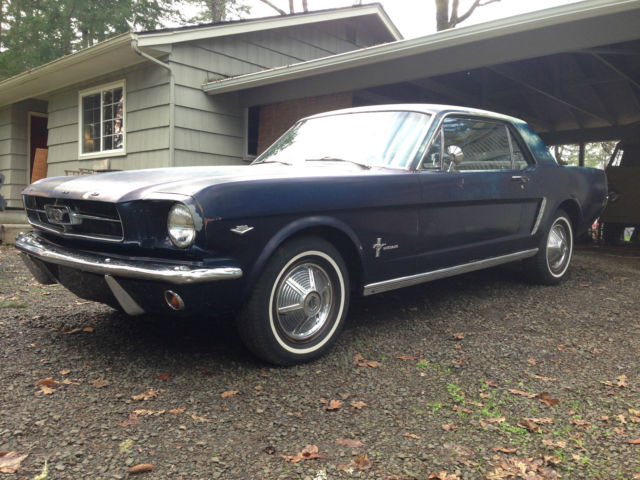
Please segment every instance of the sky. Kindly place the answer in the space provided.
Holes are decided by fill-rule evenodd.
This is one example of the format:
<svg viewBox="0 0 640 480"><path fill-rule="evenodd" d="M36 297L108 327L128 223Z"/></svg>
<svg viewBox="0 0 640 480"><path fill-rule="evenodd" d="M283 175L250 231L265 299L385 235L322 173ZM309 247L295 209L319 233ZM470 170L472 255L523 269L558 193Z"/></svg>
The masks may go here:
<svg viewBox="0 0 640 480"><path fill-rule="evenodd" d="M436 32L435 21L435 0L378 0L405 38L411 38ZM502 0L475 10L472 16L459 26L465 26L538 10L574 3L578 0ZM309 10L316 10L353 5L354 0L308 0ZM247 0L246 4L252 7L249 16L255 18L274 15L276 11L257 0ZM472 4L472 0L460 0L459 14L463 13ZM285 11L288 7L288 0L270 0ZM302 11L302 0L295 0L296 11ZM374 3L368 0L363 0L361 4Z"/></svg>

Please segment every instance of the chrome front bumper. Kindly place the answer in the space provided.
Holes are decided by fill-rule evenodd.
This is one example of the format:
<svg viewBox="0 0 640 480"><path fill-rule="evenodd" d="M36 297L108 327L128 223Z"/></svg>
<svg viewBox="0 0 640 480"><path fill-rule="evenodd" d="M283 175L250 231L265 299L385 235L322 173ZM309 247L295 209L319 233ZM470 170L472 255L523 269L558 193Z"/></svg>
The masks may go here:
<svg viewBox="0 0 640 480"><path fill-rule="evenodd" d="M61 247L47 240L35 232L24 232L17 235L15 246L22 252L43 262L74 268L82 271L105 275L163 282L179 285L241 278L243 273L240 268L234 267L195 268L185 265L173 265L150 261L117 259L101 255L75 251Z"/></svg>

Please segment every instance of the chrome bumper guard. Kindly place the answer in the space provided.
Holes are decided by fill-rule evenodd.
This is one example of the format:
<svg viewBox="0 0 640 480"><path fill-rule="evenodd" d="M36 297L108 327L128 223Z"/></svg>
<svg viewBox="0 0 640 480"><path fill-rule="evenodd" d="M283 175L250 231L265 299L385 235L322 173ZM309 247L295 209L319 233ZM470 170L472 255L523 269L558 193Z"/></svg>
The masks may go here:
<svg viewBox="0 0 640 480"><path fill-rule="evenodd" d="M184 265L179 266L136 260L125 260L66 249L50 242L34 232L22 232L17 236L15 245L20 251L41 261L77 269L82 271L105 275L163 282L179 285L242 278L242 269L235 267L194 268Z"/></svg>

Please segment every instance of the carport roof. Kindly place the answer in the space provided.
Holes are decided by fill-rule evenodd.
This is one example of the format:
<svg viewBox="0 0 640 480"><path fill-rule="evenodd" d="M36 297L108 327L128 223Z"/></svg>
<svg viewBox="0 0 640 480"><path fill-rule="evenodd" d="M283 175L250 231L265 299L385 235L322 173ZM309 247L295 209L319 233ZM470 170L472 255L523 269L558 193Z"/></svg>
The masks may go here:
<svg viewBox="0 0 640 480"><path fill-rule="evenodd" d="M383 101L385 94L392 103L403 99L380 90L387 86L409 84L416 94L410 101L442 101L486 108L526 118L539 132L583 132L587 129L600 139L614 136L619 127L640 120L640 2L636 0L589 0L476 25L448 30L417 38L397 41L360 50L203 84L203 90L211 95L243 90L242 98L246 105L256 105L341 91L365 91ZM567 136L555 140L572 140Z"/></svg>

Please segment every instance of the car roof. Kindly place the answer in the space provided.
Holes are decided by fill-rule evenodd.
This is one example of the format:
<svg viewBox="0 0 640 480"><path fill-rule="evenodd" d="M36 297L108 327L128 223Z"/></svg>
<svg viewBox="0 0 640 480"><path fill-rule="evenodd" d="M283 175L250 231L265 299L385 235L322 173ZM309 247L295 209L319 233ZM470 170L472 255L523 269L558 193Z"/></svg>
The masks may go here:
<svg viewBox="0 0 640 480"><path fill-rule="evenodd" d="M370 112L393 111L410 111L429 114L433 115L438 114L461 113L462 114L484 116L516 123L525 123L522 119L490 111L468 107L447 105L435 104L425 104L411 103L409 104L392 104L355 107L325 112L307 117L304 119L318 118L326 116L335 115Z"/></svg>

